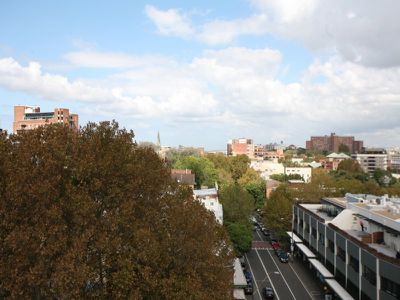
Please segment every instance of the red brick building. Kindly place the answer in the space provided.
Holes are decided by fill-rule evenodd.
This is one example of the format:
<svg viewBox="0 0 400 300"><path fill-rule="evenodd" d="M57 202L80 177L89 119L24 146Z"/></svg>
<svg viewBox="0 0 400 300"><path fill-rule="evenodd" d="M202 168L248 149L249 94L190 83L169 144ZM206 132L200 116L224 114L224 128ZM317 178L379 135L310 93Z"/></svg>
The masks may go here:
<svg viewBox="0 0 400 300"><path fill-rule="evenodd" d="M65 124L77 130L79 129L78 118L78 114L70 114L69 109L61 108L55 108L53 112L41 112L40 107L22 106L14 106L14 113L13 132L14 134L21 130L27 130L34 129L40 126L45 126L51 124Z"/></svg>
<svg viewBox="0 0 400 300"><path fill-rule="evenodd" d="M339 136L332 132L331 135L319 136L312 136L310 140L306 142L306 150L317 150L331 152L340 152L344 149L339 149L341 145L347 146L350 153L358 153L362 152L363 145L363 141L356 141L353 136Z"/></svg>
<svg viewBox="0 0 400 300"><path fill-rule="evenodd" d="M244 154L250 157L254 156L254 148L252 139L241 138L239 139L234 139L229 141L227 145L227 155L230 156L234 156Z"/></svg>

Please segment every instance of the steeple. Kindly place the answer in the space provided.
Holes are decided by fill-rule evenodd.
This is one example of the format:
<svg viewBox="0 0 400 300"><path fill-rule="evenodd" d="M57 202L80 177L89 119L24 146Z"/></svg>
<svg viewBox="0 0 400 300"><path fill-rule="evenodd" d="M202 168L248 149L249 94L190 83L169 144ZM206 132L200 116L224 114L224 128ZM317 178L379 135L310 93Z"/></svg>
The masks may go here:
<svg viewBox="0 0 400 300"><path fill-rule="evenodd" d="M159 149L161 146L160 134L158 130L157 137L157 144L156 144Z"/></svg>

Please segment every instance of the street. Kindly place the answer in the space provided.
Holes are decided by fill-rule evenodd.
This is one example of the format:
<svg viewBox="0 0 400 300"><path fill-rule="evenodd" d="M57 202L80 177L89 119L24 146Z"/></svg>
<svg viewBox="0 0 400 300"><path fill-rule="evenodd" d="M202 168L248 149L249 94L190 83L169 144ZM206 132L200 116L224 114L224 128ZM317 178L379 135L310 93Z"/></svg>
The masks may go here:
<svg viewBox="0 0 400 300"><path fill-rule="evenodd" d="M323 299L323 294L321 289L317 283L317 279L307 269L299 259L294 259L294 262L285 263L281 263L262 232L257 229L253 235L253 248L245 255L247 264L247 268L253 275L254 292L253 295L248 295L247 299L257 300L264 299L262 295L262 289L267 286L273 288L275 295L275 299L282 300L290 300L295 299L299 300L318 299Z"/></svg>

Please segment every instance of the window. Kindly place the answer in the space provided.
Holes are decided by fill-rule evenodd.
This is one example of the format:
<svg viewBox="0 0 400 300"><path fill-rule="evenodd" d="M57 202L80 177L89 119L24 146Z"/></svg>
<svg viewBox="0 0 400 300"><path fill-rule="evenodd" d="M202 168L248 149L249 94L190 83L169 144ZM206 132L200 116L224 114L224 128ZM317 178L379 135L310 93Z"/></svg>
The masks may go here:
<svg viewBox="0 0 400 300"><path fill-rule="evenodd" d="M312 227L311 232L312 237L315 238L317 237L317 233L316 229Z"/></svg>
<svg viewBox="0 0 400 300"><path fill-rule="evenodd" d="M337 250L337 256L341 258L344 261L346 261L346 251L340 247L338 245Z"/></svg>
<svg viewBox="0 0 400 300"><path fill-rule="evenodd" d="M381 290L395 297L396 298L400 298L400 285L382 276L381 277Z"/></svg>
<svg viewBox="0 0 400 300"><path fill-rule="evenodd" d="M376 273L371 269L364 265L363 266L363 277L373 285L375 286L376 284Z"/></svg>
<svg viewBox="0 0 400 300"><path fill-rule="evenodd" d="M328 239L328 247L332 253L333 251L334 253L334 242Z"/></svg>
<svg viewBox="0 0 400 300"><path fill-rule="evenodd" d="M306 223L305 226L305 231L308 235L310 227L308 223Z"/></svg>
<svg viewBox="0 0 400 300"><path fill-rule="evenodd" d="M358 273L359 271L359 260L354 257L350 255L349 258L349 264L353 269L354 271Z"/></svg>
<svg viewBox="0 0 400 300"><path fill-rule="evenodd" d="M324 246L325 246L325 237L323 233L319 233L319 243Z"/></svg>

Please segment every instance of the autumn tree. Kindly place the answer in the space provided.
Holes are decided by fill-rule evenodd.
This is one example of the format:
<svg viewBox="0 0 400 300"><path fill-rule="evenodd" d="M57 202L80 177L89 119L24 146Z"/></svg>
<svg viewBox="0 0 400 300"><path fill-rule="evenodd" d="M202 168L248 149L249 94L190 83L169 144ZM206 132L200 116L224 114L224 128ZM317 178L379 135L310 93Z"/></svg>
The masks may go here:
<svg viewBox="0 0 400 300"><path fill-rule="evenodd" d="M217 224L213 215L192 198L191 191L172 182L168 170L152 149L137 147L133 140L133 133L119 128L117 122L98 124L89 124L79 132L57 125L43 127L8 137L0 136L0 174L5 176L8 180L0 180L0 275L0 293L12 299L46 299L51 298L88 299L231 299L232 251L224 228Z"/></svg>
<svg viewBox="0 0 400 300"><path fill-rule="evenodd" d="M233 180L237 181L238 180L244 175L247 170L250 164L250 160L247 155L241 154L243 155L239 155L231 157L230 158L230 166Z"/></svg>
<svg viewBox="0 0 400 300"><path fill-rule="evenodd" d="M352 173L359 173L363 172L361 167L359 163L355 160L351 159L344 159L346 160L342 160L339 164L337 170L341 170L346 171Z"/></svg>

